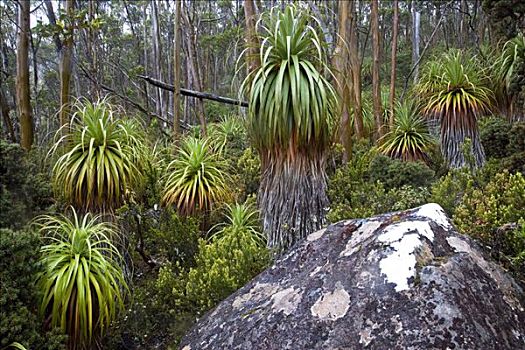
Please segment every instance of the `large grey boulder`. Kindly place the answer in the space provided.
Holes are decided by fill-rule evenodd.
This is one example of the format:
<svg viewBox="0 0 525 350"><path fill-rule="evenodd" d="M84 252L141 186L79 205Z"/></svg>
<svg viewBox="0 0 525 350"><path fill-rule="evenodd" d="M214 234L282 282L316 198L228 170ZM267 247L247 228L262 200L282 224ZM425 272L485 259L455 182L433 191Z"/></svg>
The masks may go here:
<svg viewBox="0 0 525 350"><path fill-rule="evenodd" d="M281 259L202 318L181 342L181 349L386 349L525 349L524 291L468 238L456 232L440 206L436 204L428 204L416 209L374 217L369 219L343 221L310 235Z"/></svg>

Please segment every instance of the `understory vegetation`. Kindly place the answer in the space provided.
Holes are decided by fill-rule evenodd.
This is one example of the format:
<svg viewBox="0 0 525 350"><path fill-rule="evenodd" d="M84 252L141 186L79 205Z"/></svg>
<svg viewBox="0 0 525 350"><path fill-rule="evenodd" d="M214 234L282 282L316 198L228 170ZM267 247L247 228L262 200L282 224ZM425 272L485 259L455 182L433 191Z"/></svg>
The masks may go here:
<svg viewBox="0 0 525 350"><path fill-rule="evenodd" d="M98 30L109 40L103 44L118 46L122 57L130 50L139 63L126 71L125 82L136 80L122 92L101 82L124 69L116 65L95 75L97 60L106 61L95 53L78 60L79 70L88 72L90 90L73 101L54 95L64 83L44 89L35 82L34 114L35 143L28 146L24 119L11 125L9 109L4 116L0 144L0 350L11 347L31 349L173 349L197 320L272 264L279 257L313 231L341 220L362 218L412 208L431 202L440 204L460 232L472 238L521 283L525 283L525 41L518 33L473 51L466 44L445 46L426 27L429 50L425 47L415 65L410 61L411 45L406 34L396 56L392 85L378 84L367 42L352 46L350 34L330 37L325 24L335 27L345 16L330 21L321 1L271 7L263 2L253 28L243 36L246 12L230 2L209 3L223 15L236 17L222 32L204 34L199 40L210 50L192 48L194 23L200 5L183 2L185 35L184 62L195 88L206 79L204 90L239 94L233 106L192 97L176 103L176 95L149 84L142 74L156 64L141 56L149 47L126 36L124 46L108 39L118 36L125 20L110 12L87 19L88 10L62 9L54 26L40 23L34 28L49 56L56 38L64 51L75 30L87 43ZM155 15L141 21L141 4L171 8L154 2L103 2L117 13L127 13L133 35L150 30ZM194 54L211 61L226 50L221 74L192 64ZM369 2L361 10L359 29L368 28ZM1 21L0 42L17 31ZM63 76L63 62L57 72L44 70L50 83ZM380 13L386 24L391 22L390 3ZM14 17L13 5L1 3L0 10ZM166 9L159 18L164 27L171 20ZM211 9L203 23L216 26ZM332 1L340 9L356 2ZM403 2L402 15L409 19L408 2ZM167 68L156 77L172 78ZM6 63L17 55L6 49ZM245 48L229 46L247 39ZM362 59L353 56L361 44ZM0 65L0 75L11 71ZM393 68L385 64L381 75ZM14 86L13 76L4 85ZM177 35L171 26L169 37Z"/></svg>

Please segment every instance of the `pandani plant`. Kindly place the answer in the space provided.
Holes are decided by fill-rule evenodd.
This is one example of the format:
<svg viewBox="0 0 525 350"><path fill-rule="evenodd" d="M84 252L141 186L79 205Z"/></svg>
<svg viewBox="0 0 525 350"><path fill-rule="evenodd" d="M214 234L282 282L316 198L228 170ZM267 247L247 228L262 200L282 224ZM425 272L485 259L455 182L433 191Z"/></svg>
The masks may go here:
<svg viewBox="0 0 525 350"><path fill-rule="evenodd" d="M114 108L105 99L92 103L86 100L78 100L74 107L75 111L66 130L59 130L56 134L60 136L49 153L59 156L53 168L53 183L55 191L68 204L83 212L110 212L122 205L128 191L136 182L140 174L139 165L144 146L139 127L133 121L120 119L115 115Z"/></svg>
<svg viewBox="0 0 525 350"><path fill-rule="evenodd" d="M330 74L322 39L317 31L317 20L304 9L291 5L282 11L275 6L259 24L261 34L260 67L250 73L243 82L241 92L247 94L249 98L247 121L247 130L253 146L258 150L261 160L261 180L258 196L258 204L262 217L263 227L269 247L282 251L324 224L327 204L325 163L327 152L331 142L333 122L338 101L335 90L323 73Z"/></svg>
<svg viewBox="0 0 525 350"><path fill-rule="evenodd" d="M229 197L228 187L230 180L226 170L227 165L220 152L213 144L213 140L194 137L185 137L178 149L174 160L168 165L164 182L164 189L162 203L167 206L175 206L181 215L192 215L210 210L214 203L221 201Z"/></svg>
<svg viewBox="0 0 525 350"><path fill-rule="evenodd" d="M523 116L524 110L516 110L518 97L521 91L521 86L525 85L525 80L524 76L525 68L525 36L520 32L516 37L510 40L505 43L501 52L496 58L493 63L492 70L494 77L496 101L496 108L511 121L516 117Z"/></svg>
<svg viewBox="0 0 525 350"><path fill-rule="evenodd" d="M424 103L423 111L426 116L439 118L440 124L440 141L442 154L451 168L458 168L466 166L468 162L467 158L471 152L474 160L473 166L481 167L486 159L480 139L477 120L486 114L490 109L493 103L494 97L492 92L488 87L487 73L479 63L475 56L471 56L459 51L450 51L430 62L423 67L419 83L414 89ZM463 147L469 139L470 148L466 153Z"/></svg>
<svg viewBox="0 0 525 350"><path fill-rule="evenodd" d="M430 133L427 125L425 121L420 115L418 107L414 103L406 102L396 104L394 111L394 124L392 129L380 139L379 151L395 159L399 159L405 161L428 161L428 153L434 144L434 141Z"/></svg>
<svg viewBox="0 0 525 350"><path fill-rule="evenodd" d="M114 225L101 221L100 216L80 215L72 208L72 217L44 215L34 221L44 237L44 244L41 249L42 254L41 261L43 269L37 284L42 293L40 311L45 317L50 327L58 327L68 334L68 349L90 349L107 330L124 306L124 299L128 289L122 269L123 261L121 254L114 244L116 232Z"/></svg>

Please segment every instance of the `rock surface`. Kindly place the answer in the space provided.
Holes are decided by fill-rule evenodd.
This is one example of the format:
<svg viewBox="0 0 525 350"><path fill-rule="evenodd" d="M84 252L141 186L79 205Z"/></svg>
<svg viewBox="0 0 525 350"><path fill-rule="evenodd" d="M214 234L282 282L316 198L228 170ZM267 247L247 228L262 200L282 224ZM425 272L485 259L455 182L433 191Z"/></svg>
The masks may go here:
<svg viewBox="0 0 525 350"><path fill-rule="evenodd" d="M416 209L374 217L369 219L344 221L312 234L269 268L204 316L180 343L183 350L206 349L497 349L525 349L525 300L523 290L494 263L489 260L470 239L456 232L441 208L435 204L428 204Z"/></svg>

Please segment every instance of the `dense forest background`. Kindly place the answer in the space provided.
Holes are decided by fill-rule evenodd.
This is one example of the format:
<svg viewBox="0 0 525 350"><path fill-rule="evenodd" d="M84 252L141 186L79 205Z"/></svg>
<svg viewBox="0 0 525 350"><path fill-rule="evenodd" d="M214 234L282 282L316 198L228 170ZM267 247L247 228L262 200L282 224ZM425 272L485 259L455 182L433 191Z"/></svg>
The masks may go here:
<svg viewBox="0 0 525 350"><path fill-rule="evenodd" d="M519 0L396 1L332 0L291 2L278 0L158 1L0 0L0 349L18 343L30 349L82 348L149 349L174 347L196 319L268 266L270 262L308 233L328 223L410 208L431 201L439 203L461 231L474 237L521 282L525 255L525 3Z"/></svg>

